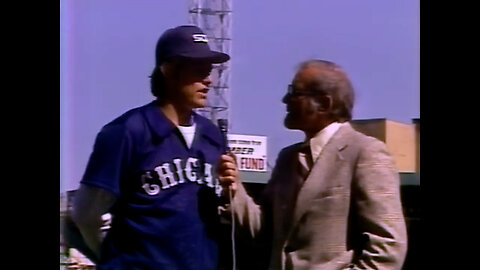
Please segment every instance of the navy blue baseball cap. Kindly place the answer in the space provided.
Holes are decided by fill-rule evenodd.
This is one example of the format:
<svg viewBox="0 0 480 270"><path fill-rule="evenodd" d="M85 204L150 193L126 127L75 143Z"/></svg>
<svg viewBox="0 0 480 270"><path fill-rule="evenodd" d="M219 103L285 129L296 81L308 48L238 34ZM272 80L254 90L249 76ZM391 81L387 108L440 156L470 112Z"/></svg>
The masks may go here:
<svg viewBox="0 0 480 270"><path fill-rule="evenodd" d="M222 63L228 61L231 57L227 54L211 50L208 44L208 40L206 35L199 27L192 25L184 25L166 30L159 39L156 46L156 66L160 65L167 60L176 57L181 57L191 59L208 61L212 63Z"/></svg>

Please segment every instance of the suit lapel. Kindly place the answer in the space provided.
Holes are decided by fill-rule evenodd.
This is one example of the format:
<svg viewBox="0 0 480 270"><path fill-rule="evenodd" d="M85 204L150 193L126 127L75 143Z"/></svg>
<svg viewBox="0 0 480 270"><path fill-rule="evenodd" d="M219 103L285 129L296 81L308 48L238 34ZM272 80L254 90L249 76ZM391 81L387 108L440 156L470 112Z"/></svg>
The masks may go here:
<svg viewBox="0 0 480 270"><path fill-rule="evenodd" d="M348 146L347 142L347 138L352 129L349 123L339 129L333 136L326 145L315 162L308 176L298 194L294 214L294 219L292 224L294 225L299 221L301 217L308 209L311 205L311 201L324 189L328 183L328 179L326 177L330 171L335 169L338 165L337 164L343 160L342 151Z"/></svg>

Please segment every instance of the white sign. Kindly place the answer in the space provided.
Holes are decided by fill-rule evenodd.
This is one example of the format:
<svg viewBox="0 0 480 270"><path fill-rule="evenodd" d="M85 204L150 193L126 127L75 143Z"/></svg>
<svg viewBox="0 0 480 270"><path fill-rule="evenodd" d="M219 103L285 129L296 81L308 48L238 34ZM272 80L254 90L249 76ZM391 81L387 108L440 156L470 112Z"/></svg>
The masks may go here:
<svg viewBox="0 0 480 270"><path fill-rule="evenodd" d="M228 143L229 151L236 155L239 170L244 171L250 171L267 172L267 137L265 136L244 135L234 134L227 134L228 138Z"/></svg>

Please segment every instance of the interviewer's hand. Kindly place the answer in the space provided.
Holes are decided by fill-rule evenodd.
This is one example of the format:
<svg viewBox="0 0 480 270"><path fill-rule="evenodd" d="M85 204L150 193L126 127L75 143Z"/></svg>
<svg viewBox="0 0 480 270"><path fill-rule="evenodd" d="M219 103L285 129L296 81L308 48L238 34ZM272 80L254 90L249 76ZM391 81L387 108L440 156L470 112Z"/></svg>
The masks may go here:
<svg viewBox="0 0 480 270"><path fill-rule="evenodd" d="M238 171L237 164L235 155L231 153L221 155L217 173L219 178L220 185L226 190L231 190L234 196L236 189L237 191Z"/></svg>

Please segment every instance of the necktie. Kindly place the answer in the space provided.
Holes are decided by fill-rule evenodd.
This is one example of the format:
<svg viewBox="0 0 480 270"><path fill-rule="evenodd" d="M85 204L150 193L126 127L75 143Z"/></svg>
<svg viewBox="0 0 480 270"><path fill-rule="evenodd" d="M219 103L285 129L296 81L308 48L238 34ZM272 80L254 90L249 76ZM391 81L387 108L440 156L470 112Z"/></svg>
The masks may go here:
<svg viewBox="0 0 480 270"><path fill-rule="evenodd" d="M309 173L311 168L313 165L313 163L311 155L310 145L307 143L300 147L298 157L298 171L303 181L306 179Z"/></svg>

